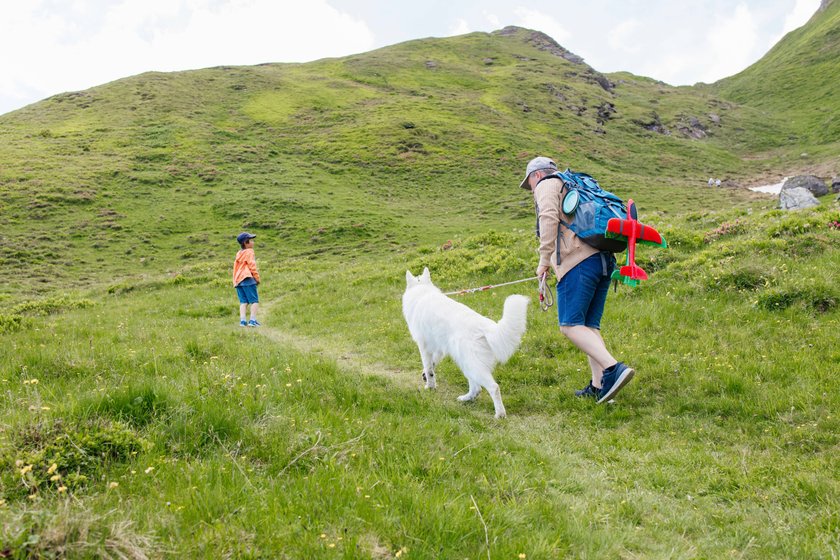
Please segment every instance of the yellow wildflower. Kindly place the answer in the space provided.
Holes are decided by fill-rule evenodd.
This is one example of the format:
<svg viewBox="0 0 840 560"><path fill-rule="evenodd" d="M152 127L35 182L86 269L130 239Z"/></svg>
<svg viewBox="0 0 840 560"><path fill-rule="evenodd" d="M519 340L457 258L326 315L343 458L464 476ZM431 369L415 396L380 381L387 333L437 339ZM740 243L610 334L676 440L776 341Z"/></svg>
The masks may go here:
<svg viewBox="0 0 840 560"><path fill-rule="evenodd" d="M55 482L62 479L60 478L62 478L60 474L54 474L50 479L50 481Z"/></svg>
<svg viewBox="0 0 840 560"><path fill-rule="evenodd" d="M151 473L154 469L154 467L153 466L149 466L146 470L145 468L145 473L147 474Z"/></svg>
<svg viewBox="0 0 840 560"><path fill-rule="evenodd" d="M113 481L109 483L108 488L111 489L117 488L119 485L119 483L114 481Z"/></svg>
<svg viewBox="0 0 840 560"><path fill-rule="evenodd" d="M58 468L56 463L54 463L48 468L47 473L49 475L51 475L56 472L57 468Z"/></svg>
<svg viewBox="0 0 840 560"><path fill-rule="evenodd" d="M62 485L56 490L60 493L64 493L67 489L67 487Z"/></svg>
<svg viewBox="0 0 840 560"><path fill-rule="evenodd" d="M31 471L33 467L31 464L25 466L20 470L20 474L23 475L24 475Z"/></svg>

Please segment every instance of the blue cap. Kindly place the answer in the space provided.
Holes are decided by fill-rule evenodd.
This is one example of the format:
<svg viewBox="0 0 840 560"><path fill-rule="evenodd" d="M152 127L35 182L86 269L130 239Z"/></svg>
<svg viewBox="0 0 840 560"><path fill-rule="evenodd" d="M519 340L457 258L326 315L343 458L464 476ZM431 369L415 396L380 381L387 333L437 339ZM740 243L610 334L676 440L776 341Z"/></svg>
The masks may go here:
<svg viewBox="0 0 840 560"><path fill-rule="evenodd" d="M256 235L245 232L238 234L237 239L238 243L241 245L246 241L248 240L256 237Z"/></svg>

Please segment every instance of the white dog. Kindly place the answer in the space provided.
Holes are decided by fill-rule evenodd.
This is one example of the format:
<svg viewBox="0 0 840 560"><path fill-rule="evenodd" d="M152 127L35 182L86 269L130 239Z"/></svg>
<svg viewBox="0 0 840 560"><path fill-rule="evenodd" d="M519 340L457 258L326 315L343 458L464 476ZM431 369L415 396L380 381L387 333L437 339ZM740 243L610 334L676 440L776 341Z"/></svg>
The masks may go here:
<svg viewBox="0 0 840 560"><path fill-rule="evenodd" d="M496 418L506 417L506 413L501 397L500 390L492 375L495 364L506 362L518 348L526 328L526 315L529 298L521 295L511 295L505 300L502 320L497 323L479 314L466 306L447 297L432 283L427 267L419 277L413 276L410 271L406 272L407 286L402 299L403 311L410 332L420 351L423 367L423 378L428 389L435 389L435 368L445 356L450 355L469 381L469 391L457 399L463 401L476 399L482 387L486 389L493 399Z"/></svg>

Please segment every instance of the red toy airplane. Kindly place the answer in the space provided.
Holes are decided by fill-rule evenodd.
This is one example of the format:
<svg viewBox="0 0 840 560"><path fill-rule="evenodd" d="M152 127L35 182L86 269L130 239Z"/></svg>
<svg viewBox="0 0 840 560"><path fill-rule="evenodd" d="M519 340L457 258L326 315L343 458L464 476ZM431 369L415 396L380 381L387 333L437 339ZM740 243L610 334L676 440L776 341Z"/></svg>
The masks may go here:
<svg viewBox="0 0 840 560"><path fill-rule="evenodd" d="M627 205L627 219L612 218L608 222L605 236L613 238L626 238L628 243L626 265L621 267L612 273L612 279L634 287L639 285L640 281L648 279L646 272L635 263L635 252L636 242L663 247L667 247L665 240L655 229L642 223L637 220L637 210L633 200L629 199Z"/></svg>

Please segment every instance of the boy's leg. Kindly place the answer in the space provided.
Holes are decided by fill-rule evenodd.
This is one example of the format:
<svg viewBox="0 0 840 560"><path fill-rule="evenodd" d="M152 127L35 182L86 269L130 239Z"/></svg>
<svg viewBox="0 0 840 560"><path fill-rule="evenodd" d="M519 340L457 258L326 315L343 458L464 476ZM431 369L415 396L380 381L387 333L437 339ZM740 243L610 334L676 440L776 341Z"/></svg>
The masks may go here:
<svg viewBox="0 0 840 560"><path fill-rule="evenodd" d="M246 319L247 305L249 304L245 303L241 303L240 306L240 321L245 321Z"/></svg>
<svg viewBox="0 0 840 560"><path fill-rule="evenodd" d="M253 303L251 304L250 305L250 320L252 321L256 321L257 319L258 303ZM244 319L244 314L243 317Z"/></svg>

